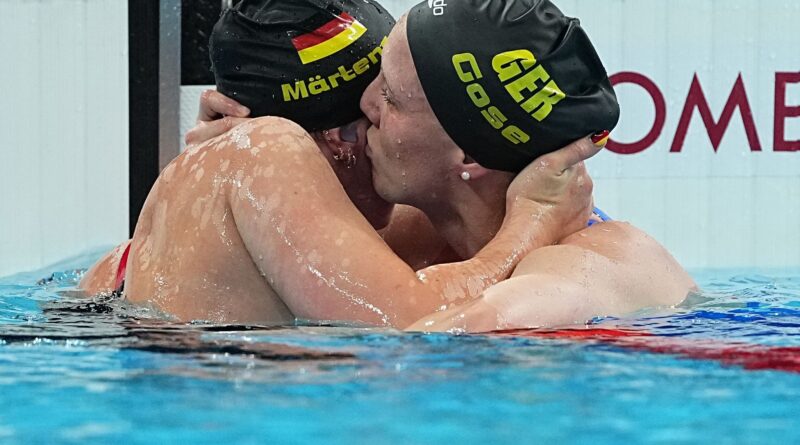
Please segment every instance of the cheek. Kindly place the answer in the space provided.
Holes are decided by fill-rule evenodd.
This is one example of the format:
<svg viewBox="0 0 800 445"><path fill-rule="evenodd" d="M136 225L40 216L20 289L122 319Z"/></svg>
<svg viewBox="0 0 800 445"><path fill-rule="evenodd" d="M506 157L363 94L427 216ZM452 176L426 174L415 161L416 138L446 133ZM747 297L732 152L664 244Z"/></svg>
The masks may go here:
<svg viewBox="0 0 800 445"><path fill-rule="evenodd" d="M419 136L412 126L408 124L412 123L393 113L387 113L386 119L387 119L386 131L384 132L387 142L395 151L402 152L407 151L406 147L415 145Z"/></svg>
<svg viewBox="0 0 800 445"><path fill-rule="evenodd" d="M397 119L390 113L384 112L382 116L382 124L380 128L380 137L383 150L387 154L390 152L394 153L397 147L395 145L397 138L397 133L399 129Z"/></svg>

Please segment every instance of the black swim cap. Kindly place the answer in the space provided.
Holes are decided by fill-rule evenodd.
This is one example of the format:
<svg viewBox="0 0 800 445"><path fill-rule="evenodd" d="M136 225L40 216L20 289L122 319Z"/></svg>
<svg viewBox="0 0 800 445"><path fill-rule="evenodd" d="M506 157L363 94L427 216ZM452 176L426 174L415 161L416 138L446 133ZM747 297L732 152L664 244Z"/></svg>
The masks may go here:
<svg viewBox="0 0 800 445"><path fill-rule="evenodd" d="M374 0L244 0L224 12L215 26L210 39L210 54L218 91L250 108L252 117L274 115L293 120L309 132L338 127L362 117L359 104L362 93L379 72L383 43L395 22L393 17Z"/></svg>
<svg viewBox="0 0 800 445"><path fill-rule="evenodd" d="M573 141L602 130L612 130L619 120L619 106L605 69L588 37L576 19L567 17L548 0L427 0L412 8L408 15L407 35L416 70L428 100L439 121L457 145L484 167L517 173L539 156L557 150Z"/></svg>

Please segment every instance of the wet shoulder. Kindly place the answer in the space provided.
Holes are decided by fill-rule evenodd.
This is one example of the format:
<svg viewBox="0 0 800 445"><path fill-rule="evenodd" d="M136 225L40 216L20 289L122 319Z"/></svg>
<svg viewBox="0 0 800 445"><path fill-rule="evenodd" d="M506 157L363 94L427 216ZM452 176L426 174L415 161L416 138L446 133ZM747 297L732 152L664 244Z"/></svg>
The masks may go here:
<svg viewBox="0 0 800 445"><path fill-rule="evenodd" d="M240 157L247 161L251 160L250 156L263 157L271 153L281 153L302 150L307 150L316 146L313 139L301 126L287 119L271 116L266 116L249 120L220 135L200 144L188 147L179 157L179 167L185 168L205 157L216 158L224 158L232 161Z"/></svg>
<svg viewBox="0 0 800 445"><path fill-rule="evenodd" d="M570 236L561 241L559 245L576 246L594 252L613 260L618 261L629 260L635 262L637 258L644 258L653 253L661 253L665 250L655 239L642 230L627 222L617 221L608 221L610 222L599 223Z"/></svg>
<svg viewBox="0 0 800 445"><path fill-rule="evenodd" d="M216 191L226 189L226 185L255 174L262 172L264 177L271 177L273 172L291 169L297 174L298 168L307 163L310 159L321 155L317 146L309 134L297 124L289 120L277 117L260 117L244 122L225 133L196 146L190 146L164 169L151 193L158 197L172 196L176 194L194 195L211 187Z"/></svg>
<svg viewBox="0 0 800 445"><path fill-rule="evenodd" d="M295 122L279 117L267 116L253 119L234 128L228 134L228 139L234 150L248 152L253 155L260 155L264 151L275 153L282 153L308 149L317 147L311 135Z"/></svg>

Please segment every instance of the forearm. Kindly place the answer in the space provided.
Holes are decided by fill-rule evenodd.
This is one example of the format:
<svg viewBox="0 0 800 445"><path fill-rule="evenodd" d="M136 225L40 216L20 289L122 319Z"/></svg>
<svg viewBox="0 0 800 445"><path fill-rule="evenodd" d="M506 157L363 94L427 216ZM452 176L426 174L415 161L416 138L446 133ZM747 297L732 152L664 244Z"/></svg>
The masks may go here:
<svg viewBox="0 0 800 445"><path fill-rule="evenodd" d="M439 332L489 332L498 330L571 325L582 323L596 315L609 313L612 308L598 303L594 288L591 295L587 294L585 285L559 275L545 274L537 274L511 278L488 289L481 297L465 304L454 306L447 310L428 315L404 329L410 331Z"/></svg>
<svg viewBox="0 0 800 445"><path fill-rule="evenodd" d="M232 214L240 236L259 270L295 315L302 318L329 320L346 320L403 327L428 314L454 303L461 303L479 296L485 288L508 277L522 257L535 247L552 243L542 220L536 220L545 207L532 201L514 200L507 213L507 217L496 238L472 259L465 262L424 269L418 275L388 247L348 199L332 170L311 138L295 124L273 119L256 119L249 130L253 147L261 143L283 146L281 150L263 150L257 153L237 151L245 177L257 165L269 165L277 171L292 172L291 176L252 175L252 180L233 183L229 196ZM315 224L320 215L326 215L325 224ZM262 125L269 128L269 132L253 132Z"/></svg>
<svg viewBox="0 0 800 445"><path fill-rule="evenodd" d="M553 244L557 241L551 234L555 232L547 227L546 221L542 216L542 205L529 200L519 199L511 205L501 228L493 240L489 243L471 259L461 262L434 266L418 271L417 276L433 294L440 296L435 310L441 310L454 304L461 304L473 300L481 295L485 289L509 277L519 262L530 252L538 248Z"/></svg>

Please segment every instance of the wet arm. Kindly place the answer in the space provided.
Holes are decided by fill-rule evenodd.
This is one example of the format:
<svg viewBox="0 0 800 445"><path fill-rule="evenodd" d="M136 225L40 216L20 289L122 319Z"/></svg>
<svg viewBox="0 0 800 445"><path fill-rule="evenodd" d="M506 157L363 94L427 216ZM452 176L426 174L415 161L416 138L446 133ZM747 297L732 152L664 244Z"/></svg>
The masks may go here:
<svg viewBox="0 0 800 445"><path fill-rule="evenodd" d="M537 204L530 202L516 207L494 242L470 260L426 270L419 276L392 251L350 202L330 167L308 135L293 124L282 124L262 132L264 121L259 120L249 135L252 146L270 146L257 152L258 159L246 160L248 151L242 155L241 170L230 191L230 201L237 227L257 267L297 317L311 319L346 320L398 327L402 327L446 305L476 297L488 286L508 276L522 255L533 248L552 242L530 216L537 211ZM256 162L262 167L251 167Z"/></svg>

